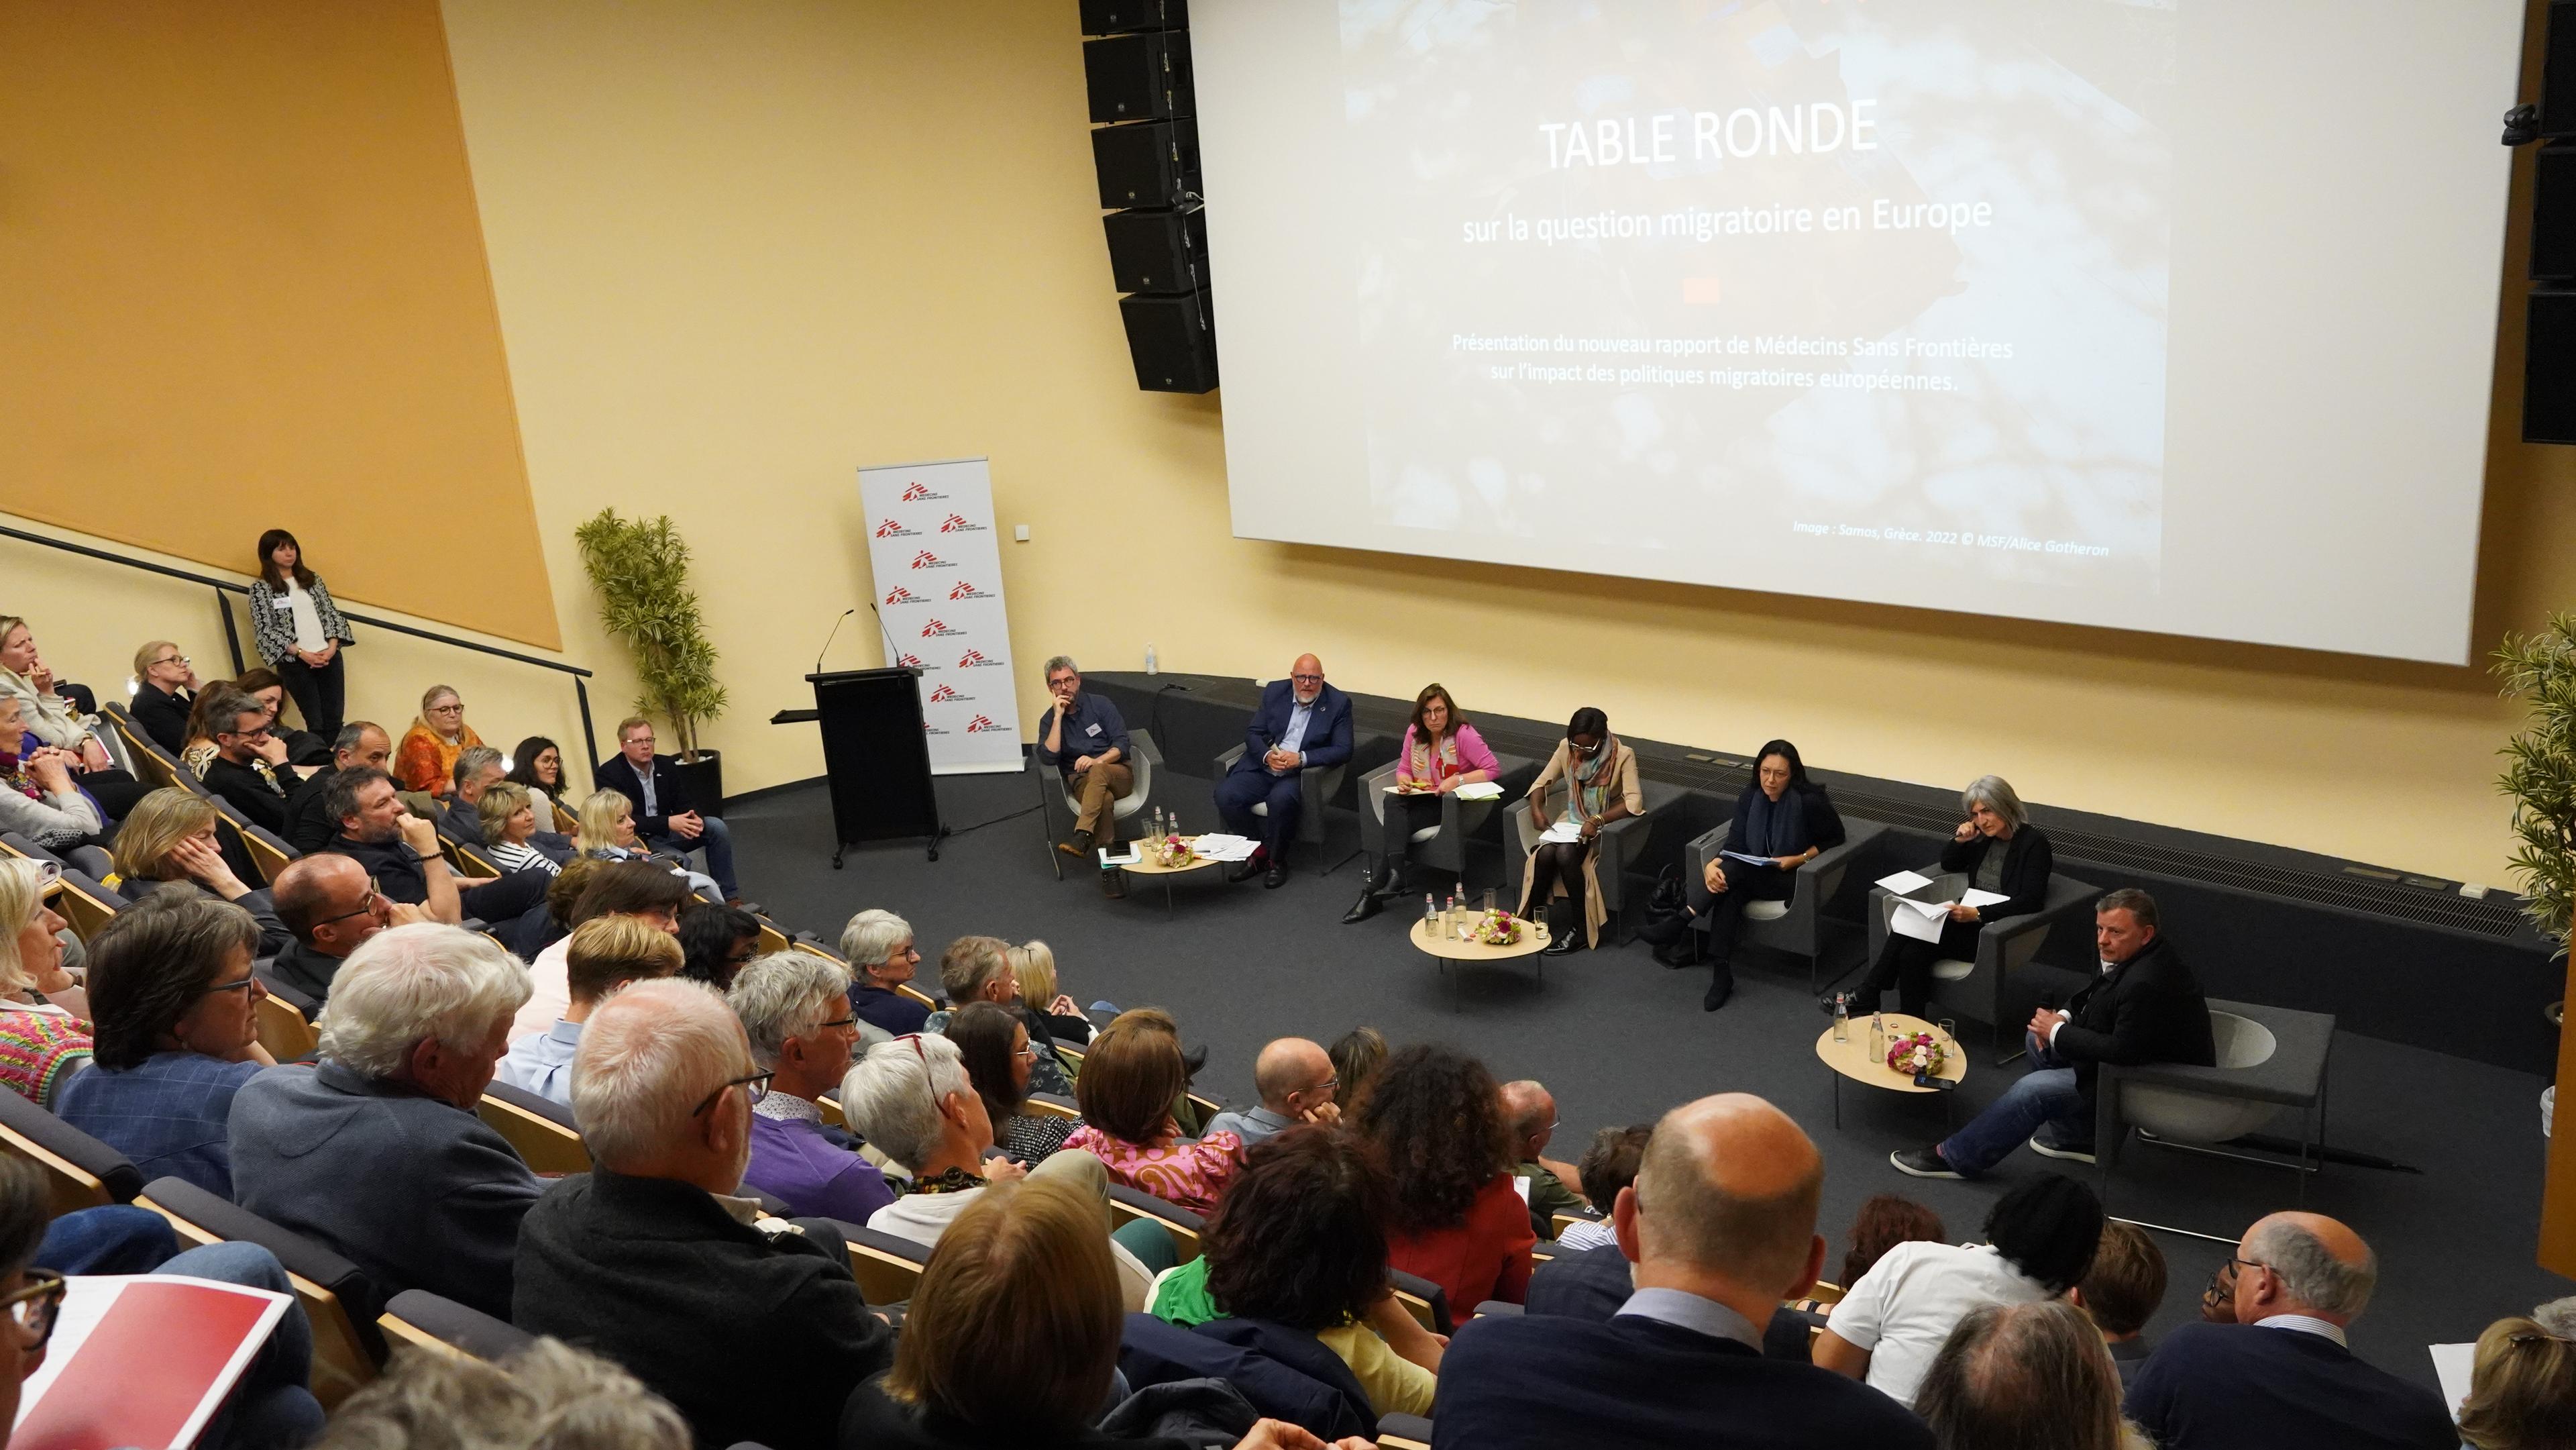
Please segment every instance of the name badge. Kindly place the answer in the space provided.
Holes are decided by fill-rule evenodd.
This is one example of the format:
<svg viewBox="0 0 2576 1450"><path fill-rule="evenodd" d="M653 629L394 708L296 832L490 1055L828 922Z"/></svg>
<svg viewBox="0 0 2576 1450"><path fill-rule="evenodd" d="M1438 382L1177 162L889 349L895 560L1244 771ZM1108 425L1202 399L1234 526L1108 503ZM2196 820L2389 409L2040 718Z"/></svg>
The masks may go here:
<svg viewBox="0 0 2576 1450"><path fill-rule="evenodd" d="M1095 722L1086 727L1086 735L1093 737L1098 737L1101 733L1101 726Z"/></svg>
<svg viewBox="0 0 2576 1450"><path fill-rule="evenodd" d="M272 608L281 611L292 610L292 599L281 597L272 600Z"/></svg>

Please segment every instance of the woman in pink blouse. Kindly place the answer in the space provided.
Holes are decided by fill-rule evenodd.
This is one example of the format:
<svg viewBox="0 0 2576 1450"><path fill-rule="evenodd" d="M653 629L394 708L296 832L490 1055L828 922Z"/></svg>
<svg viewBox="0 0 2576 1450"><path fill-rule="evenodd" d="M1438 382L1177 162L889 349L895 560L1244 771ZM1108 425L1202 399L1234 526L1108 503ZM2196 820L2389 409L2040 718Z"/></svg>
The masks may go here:
<svg viewBox="0 0 2576 1450"><path fill-rule="evenodd" d="M1342 920L1349 925L1374 917L1385 901L1409 889L1405 880L1406 854L1414 832L1439 824L1443 810L1439 797L1464 785L1495 780L1502 773L1496 758L1441 685L1434 683L1420 691L1396 763L1396 793L1383 793L1381 859L1357 901Z"/></svg>
<svg viewBox="0 0 2576 1450"><path fill-rule="evenodd" d="M1174 1020L1159 1009L1143 1008L1122 1013L1097 1034L1084 1056L1075 1091L1085 1124L1065 1141L1064 1148L1089 1152L1103 1162L1111 1180L1199 1213L1210 1213L1240 1168L1242 1141L1233 1132L1217 1132L1196 1141L1179 1137L1172 1109L1187 1090L1187 1076Z"/></svg>

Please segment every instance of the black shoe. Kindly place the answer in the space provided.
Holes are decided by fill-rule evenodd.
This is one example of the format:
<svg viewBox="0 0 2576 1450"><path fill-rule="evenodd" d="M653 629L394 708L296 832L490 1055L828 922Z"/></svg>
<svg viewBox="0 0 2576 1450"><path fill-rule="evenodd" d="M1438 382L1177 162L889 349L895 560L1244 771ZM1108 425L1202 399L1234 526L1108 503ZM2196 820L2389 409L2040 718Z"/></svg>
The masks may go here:
<svg viewBox="0 0 2576 1450"><path fill-rule="evenodd" d="M1693 965L1692 958L1695 954L1692 945L1681 939L1656 947L1653 952L1654 960L1668 969L1680 969Z"/></svg>
<svg viewBox="0 0 2576 1450"><path fill-rule="evenodd" d="M2062 1145L2050 1142L2035 1133L2027 1144L2034 1152L2050 1158L2089 1164L2097 1164L2097 1156L2091 1144L2077 1145Z"/></svg>
<svg viewBox="0 0 2576 1450"><path fill-rule="evenodd" d="M1390 900L1407 892L1409 871L1400 865L1392 870L1381 874L1376 880L1373 889L1375 896L1381 901Z"/></svg>
<svg viewBox="0 0 2576 1450"><path fill-rule="evenodd" d="M1357 901L1342 919L1342 924L1356 924L1372 918L1382 910L1384 898L1364 887Z"/></svg>
<svg viewBox="0 0 2576 1450"><path fill-rule="evenodd" d="M1110 899L1123 899L1127 894L1124 882L1123 873L1116 870L1105 870L1100 873L1103 897Z"/></svg>
<svg viewBox="0 0 2576 1450"><path fill-rule="evenodd" d="M1734 978L1729 964L1719 963L1717 967L1710 986L1703 1000L1703 1011L1714 1012L1725 1006L1735 988Z"/></svg>
<svg viewBox="0 0 2576 1450"><path fill-rule="evenodd" d="M1284 884L1287 874L1283 866L1274 864L1268 868L1263 877L1264 889L1275 889Z"/></svg>
<svg viewBox="0 0 2576 1450"><path fill-rule="evenodd" d="M1935 1146L1917 1150L1899 1150L1891 1153L1890 1162L1898 1171L1914 1177L1959 1180L1965 1176L1954 1169L1942 1158Z"/></svg>
<svg viewBox="0 0 2576 1450"><path fill-rule="evenodd" d="M1076 830L1068 840L1058 843L1057 849L1077 859L1088 859L1092 853L1092 834L1088 831Z"/></svg>
<svg viewBox="0 0 2576 1450"><path fill-rule="evenodd" d="M1262 871L1262 864L1256 859L1249 858L1230 867L1226 873L1227 883L1240 883L1250 879Z"/></svg>
<svg viewBox="0 0 2576 1450"><path fill-rule="evenodd" d="M1550 941L1541 951L1540 955L1550 957L1568 955L1577 950L1581 937L1580 931L1555 932L1552 928Z"/></svg>

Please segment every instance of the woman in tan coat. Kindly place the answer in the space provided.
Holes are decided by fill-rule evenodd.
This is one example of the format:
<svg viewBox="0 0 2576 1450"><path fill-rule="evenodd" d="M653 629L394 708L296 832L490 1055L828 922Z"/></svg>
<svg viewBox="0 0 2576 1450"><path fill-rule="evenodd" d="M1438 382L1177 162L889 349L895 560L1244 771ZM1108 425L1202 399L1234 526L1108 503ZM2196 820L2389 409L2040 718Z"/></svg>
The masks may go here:
<svg viewBox="0 0 2576 1450"><path fill-rule="evenodd" d="M1583 923L1585 944L1592 947L1606 918L1596 873L1600 831L1608 822L1644 813L1644 799L1634 752L1610 733L1603 711L1586 706L1571 716L1565 737L1528 791L1531 822L1544 835L1554 826L1571 840L1541 840L1532 852L1525 870L1521 914L1530 916L1532 900L1552 906L1552 895L1560 889L1571 899L1572 915ZM1543 954L1562 955L1574 950L1574 933L1551 923L1551 940Z"/></svg>

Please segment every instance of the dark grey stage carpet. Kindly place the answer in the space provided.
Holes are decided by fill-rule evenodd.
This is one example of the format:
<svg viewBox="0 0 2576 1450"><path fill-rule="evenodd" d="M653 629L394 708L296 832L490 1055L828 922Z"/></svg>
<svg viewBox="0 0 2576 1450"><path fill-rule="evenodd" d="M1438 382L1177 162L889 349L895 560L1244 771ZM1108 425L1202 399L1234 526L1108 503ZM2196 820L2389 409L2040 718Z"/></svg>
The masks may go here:
<svg viewBox="0 0 2576 1450"><path fill-rule="evenodd" d="M1250 1063L1261 1042L1286 1034L1328 1041L1357 1024L1375 1025L1393 1042L1440 1040L1481 1055L1499 1079L1540 1078L1557 1096L1561 1124L1549 1154L1573 1160L1598 1126L1651 1119L1671 1105L1716 1091L1755 1091L1798 1118L1828 1162L1823 1221L1830 1273L1857 1205L1873 1192L1904 1192L1940 1212L1954 1241L1971 1239L2003 1188L2031 1172L2092 1170L2020 1152L1978 1184L1911 1180L1886 1164L1889 1150L1932 1142L1944 1129L1940 1101L1845 1086L1837 1128L1831 1075L1812 1052L1825 1022L1811 1003L1804 964L1753 952L1738 960L1738 993L1722 1013L1701 1012L1706 971L1666 971L1641 944L1556 959L1540 985L1528 964L1469 972L1454 1008L1450 988L1405 938L1420 899L1354 927L1338 924L1359 886L1357 861L1324 878L1304 847L1285 887L1227 886L1213 869L1177 880L1167 920L1161 887L1138 881L1128 900L1104 900L1089 868L1055 877L1034 811L949 838L934 864L917 843L854 848L844 871L832 871L829 803L819 784L766 795L730 810L745 890L784 923L833 939L853 911L879 905L914 924L930 978L942 945L962 933L1046 939L1076 1000L1165 1007L1211 1055L1198 1089L1231 1104L1251 1102ZM2470 1340L2491 1320L2576 1289L2532 1263L2544 1164L2536 1077L2343 1033L2332 1060L2330 1143L2420 1168L2420 1175L2332 1165L2308 1183L2307 1205L2353 1223L2381 1256L2381 1289L2352 1339L2367 1359L2432 1385L2427 1343ZM2121 1162L2111 1207L2122 1216L2233 1236L2262 1212L2292 1206L2297 1180L2285 1172L2137 1147ZM1024 775L943 777L942 807L952 831L1035 805L1033 781ZM2200 1288L2228 1250L2194 1239L2158 1234L2173 1280L2151 1335L2194 1316ZM1194 831L1218 826L1205 782L1166 774L1156 792ZM1954 1106L1964 1116L1991 1099L2016 1073L1980 1056ZM1346 816L1334 822L1332 859L1356 845ZM1487 855L1475 863L1478 884L1498 884L1501 864ZM1856 927L1839 966L1855 965L1862 950ZM2189 954L2189 924L2174 923L2175 941ZM1982 1028L1962 1024L1970 1045L1982 1046Z"/></svg>

